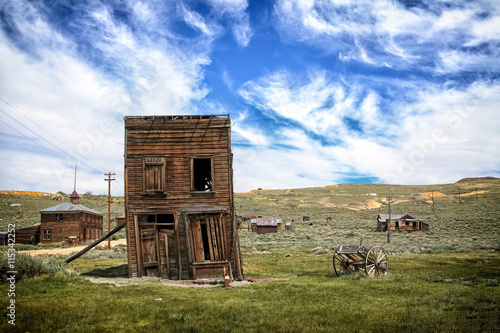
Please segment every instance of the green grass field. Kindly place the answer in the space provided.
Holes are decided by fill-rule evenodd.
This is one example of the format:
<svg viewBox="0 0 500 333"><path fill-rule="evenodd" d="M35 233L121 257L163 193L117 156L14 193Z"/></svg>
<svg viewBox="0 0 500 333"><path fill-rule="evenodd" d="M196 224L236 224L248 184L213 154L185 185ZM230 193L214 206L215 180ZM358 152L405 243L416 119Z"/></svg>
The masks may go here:
<svg viewBox="0 0 500 333"><path fill-rule="evenodd" d="M16 282L16 326L7 324L8 284L0 284L1 331L24 332L278 332L500 332L500 179L464 179L454 184L419 186L352 184L307 189L255 191L235 194L235 213L255 213L264 217L282 218L283 224L293 220L293 230L284 230L275 234L258 235L242 228L240 236L245 275L265 279L284 279L226 289L219 285L208 288L183 288L163 285L161 280L149 280L132 285L98 284L90 282L89 278L121 279L127 275L126 259L105 259L100 255L77 259L68 266L78 274L55 273ZM341 244L357 245L362 234L365 238L365 246L382 245L389 253L389 277L371 279L361 275L337 277L332 266L333 251ZM47 199L0 197L1 230L5 230L9 219L25 227L38 222L38 210L57 204ZM391 243L387 244L387 233L374 232L377 213L387 213L386 196L392 196L392 213L408 214L429 224L430 231L426 233L392 233ZM107 198L89 197L81 204L104 212ZM123 198L114 198L114 211L123 212ZM22 208L9 206L9 202L22 200ZM435 190L434 208L430 197L424 194ZM310 222L302 222L303 214L311 217Z"/></svg>
<svg viewBox="0 0 500 333"><path fill-rule="evenodd" d="M338 277L334 273L329 255L314 255L310 251L298 250L286 251L272 250L265 253L244 251L245 274L263 277L288 278L288 280L257 283L241 287L226 289L219 285L212 288L186 288L165 286L158 280L130 286L117 286L110 284L95 284L85 280L86 276L120 276L125 274L123 259L84 259L75 261L71 267L81 272L81 276L70 276L59 273L54 276L43 276L18 282L16 286L16 326L9 325L5 316L8 299L1 296L2 319L0 331L20 332L250 332L498 332L500 325L500 257L499 253L437 254L399 254L390 256L390 277L371 279L362 275ZM1 295L7 295L7 284L2 284L0 290Z"/></svg>

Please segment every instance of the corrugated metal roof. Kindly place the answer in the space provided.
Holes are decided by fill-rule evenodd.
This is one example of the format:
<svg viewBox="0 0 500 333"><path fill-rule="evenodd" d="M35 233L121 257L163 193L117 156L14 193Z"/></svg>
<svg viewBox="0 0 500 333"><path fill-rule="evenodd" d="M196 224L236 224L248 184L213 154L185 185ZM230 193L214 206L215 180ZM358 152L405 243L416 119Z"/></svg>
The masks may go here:
<svg viewBox="0 0 500 333"><path fill-rule="evenodd" d="M407 219L413 219L412 217L406 214L391 214L391 220L397 220L403 218L403 217L407 217ZM383 221L385 221L389 219L389 214L379 214L378 216L378 220Z"/></svg>
<svg viewBox="0 0 500 333"><path fill-rule="evenodd" d="M45 209L39 211L40 213L45 212L60 212L83 211L95 214L102 215L104 215L99 212L91 209L84 206L82 206L70 203L64 203Z"/></svg>
<svg viewBox="0 0 500 333"><path fill-rule="evenodd" d="M281 224L281 219L271 218L257 218L256 221L257 226L277 226L280 222Z"/></svg>

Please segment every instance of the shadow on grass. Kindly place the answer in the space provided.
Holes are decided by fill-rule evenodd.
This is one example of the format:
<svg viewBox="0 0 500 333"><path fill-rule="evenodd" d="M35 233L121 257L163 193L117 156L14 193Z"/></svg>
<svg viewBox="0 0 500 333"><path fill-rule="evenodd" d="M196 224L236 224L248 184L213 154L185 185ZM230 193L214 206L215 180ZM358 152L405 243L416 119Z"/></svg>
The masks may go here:
<svg viewBox="0 0 500 333"><path fill-rule="evenodd" d="M90 271L81 274L82 276L103 277L128 277L128 267L127 263L122 265L105 268L96 268Z"/></svg>

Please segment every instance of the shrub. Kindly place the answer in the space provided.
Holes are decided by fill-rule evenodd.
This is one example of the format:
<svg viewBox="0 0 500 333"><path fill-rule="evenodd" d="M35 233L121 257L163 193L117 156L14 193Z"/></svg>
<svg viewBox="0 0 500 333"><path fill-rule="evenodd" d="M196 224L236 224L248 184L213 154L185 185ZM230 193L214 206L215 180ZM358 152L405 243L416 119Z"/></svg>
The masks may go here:
<svg viewBox="0 0 500 333"><path fill-rule="evenodd" d="M45 257L33 257L27 254L16 253L14 270L10 268L6 252L0 255L0 283L6 282L7 272L12 271L16 271L16 279L17 281L34 277L44 274L54 275L58 272L68 273L70 272L67 268L64 263L53 258Z"/></svg>

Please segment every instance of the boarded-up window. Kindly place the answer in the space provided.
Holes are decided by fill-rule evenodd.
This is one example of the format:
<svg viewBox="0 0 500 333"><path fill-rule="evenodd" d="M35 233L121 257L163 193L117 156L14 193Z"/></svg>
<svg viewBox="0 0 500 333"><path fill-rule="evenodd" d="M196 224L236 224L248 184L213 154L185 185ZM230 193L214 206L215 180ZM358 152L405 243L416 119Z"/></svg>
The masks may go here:
<svg viewBox="0 0 500 333"><path fill-rule="evenodd" d="M192 187L192 191L202 191L207 192L213 190L212 171L212 158L193 158L191 161Z"/></svg>
<svg viewBox="0 0 500 333"><path fill-rule="evenodd" d="M165 157L159 156L143 156L143 193L162 193L165 191L166 169Z"/></svg>
<svg viewBox="0 0 500 333"><path fill-rule="evenodd" d="M212 261L221 261L226 260L225 249L224 227L223 218L218 214L191 215L192 238L193 246L192 251L195 262Z"/></svg>

